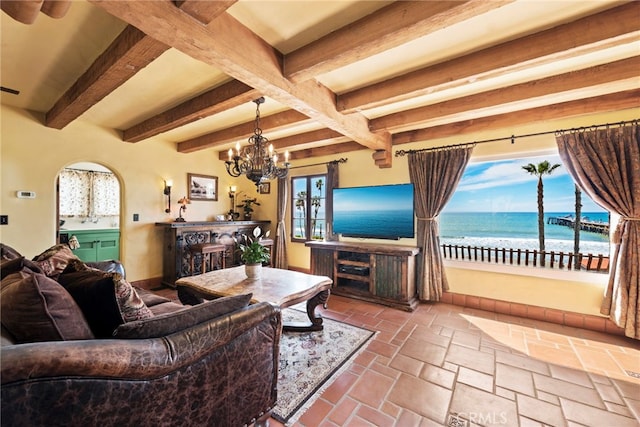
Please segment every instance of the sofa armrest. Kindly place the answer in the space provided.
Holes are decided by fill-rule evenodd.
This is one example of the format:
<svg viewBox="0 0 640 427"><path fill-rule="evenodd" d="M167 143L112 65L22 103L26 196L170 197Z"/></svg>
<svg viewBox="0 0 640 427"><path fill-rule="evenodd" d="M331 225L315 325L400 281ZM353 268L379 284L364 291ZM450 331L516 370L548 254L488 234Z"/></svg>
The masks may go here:
<svg viewBox="0 0 640 427"><path fill-rule="evenodd" d="M120 261L116 260L108 260L104 261L86 262L84 263L91 267L107 272L112 272L119 273L124 278L126 278L124 266Z"/></svg>
<svg viewBox="0 0 640 427"><path fill-rule="evenodd" d="M189 420L201 425L243 425L268 412L275 404L278 367L279 343L282 326L280 309L268 303L260 303L161 338L137 340L97 340L50 342L6 346L2 348L1 382L1 419L9 425L47 425L54 419L61 425L174 425Z"/></svg>

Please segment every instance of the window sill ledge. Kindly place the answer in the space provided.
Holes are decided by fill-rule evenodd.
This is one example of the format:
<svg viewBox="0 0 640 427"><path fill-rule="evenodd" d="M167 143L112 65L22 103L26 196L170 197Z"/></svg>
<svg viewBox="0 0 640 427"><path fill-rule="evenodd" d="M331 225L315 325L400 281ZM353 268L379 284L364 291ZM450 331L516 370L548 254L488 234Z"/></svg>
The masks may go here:
<svg viewBox="0 0 640 427"><path fill-rule="evenodd" d="M443 263L445 267L471 270L523 276L530 276L549 279L571 281L601 285L604 287L608 284L609 277L609 273L586 272L588 271L563 270L547 268L519 266L497 263L486 263L471 261L462 261L445 259Z"/></svg>

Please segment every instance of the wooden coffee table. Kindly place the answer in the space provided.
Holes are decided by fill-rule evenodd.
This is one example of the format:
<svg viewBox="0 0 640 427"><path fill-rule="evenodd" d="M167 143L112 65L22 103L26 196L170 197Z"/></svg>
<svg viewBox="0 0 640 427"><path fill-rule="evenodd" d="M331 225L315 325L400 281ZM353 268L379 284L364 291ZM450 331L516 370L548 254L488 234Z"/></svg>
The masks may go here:
<svg viewBox="0 0 640 427"><path fill-rule="evenodd" d="M283 329L291 331L315 331L323 329L323 318L315 313L315 309L319 304L326 308L331 286L333 282L329 277L312 275L294 271L267 267L263 267L261 277L256 279L248 279L243 266L229 268L211 271L204 274L180 278L176 282L176 286L181 287L195 296L210 299L249 293L253 294L251 303L266 301L284 308L306 301L307 314L311 323L286 323Z"/></svg>

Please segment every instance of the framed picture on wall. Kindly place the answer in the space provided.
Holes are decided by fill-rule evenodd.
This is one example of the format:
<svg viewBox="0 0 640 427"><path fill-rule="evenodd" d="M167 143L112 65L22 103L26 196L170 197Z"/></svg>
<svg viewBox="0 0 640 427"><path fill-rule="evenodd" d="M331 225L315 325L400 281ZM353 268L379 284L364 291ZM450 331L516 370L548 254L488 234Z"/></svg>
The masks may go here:
<svg viewBox="0 0 640 427"><path fill-rule="evenodd" d="M189 173L188 178L189 199L192 201L202 200L211 201L218 201L218 178L215 176L202 175Z"/></svg>
<svg viewBox="0 0 640 427"><path fill-rule="evenodd" d="M270 183L268 182L264 182L266 183L261 183L259 187L259 194L270 194Z"/></svg>

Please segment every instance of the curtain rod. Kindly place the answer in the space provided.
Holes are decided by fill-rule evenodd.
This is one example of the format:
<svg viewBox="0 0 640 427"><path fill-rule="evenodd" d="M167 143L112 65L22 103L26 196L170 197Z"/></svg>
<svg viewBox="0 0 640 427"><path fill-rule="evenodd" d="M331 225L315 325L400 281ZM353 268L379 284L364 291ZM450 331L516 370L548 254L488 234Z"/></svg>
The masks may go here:
<svg viewBox="0 0 640 427"><path fill-rule="evenodd" d="M288 168L291 169L295 169L299 168L315 166L322 165L327 165L333 163L346 163L348 159L346 158L341 158L339 159L330 161L306 165L302 165Z"/></svg>
<svg viewBox="0 0 640 427"><path fill-rule="evenodd" d="M104 171L100 171L89 169L83 169L66 167L65 166L64 170L69 170L74 171L85 172L102 173L107 174L111 174L114 172Z"/></svg>
<svg viewBox="0 0 640 427"><path fill-rule="evenodd" d="M432 151L462 147L485 143L510 140L512 144L515 143L515 138L522 138L552 134L561 134L567 132L573 132L588 129L596 129L600 127L608 127L617 126L621 127L630 123L637 123L640 119L640 118L618 122L601 124L568 129L564 129L526 134L518 135L512 135L509 137L503 137L456 144L445 146L441 146L415 150L397 150L394 157L400 157L408 154L420 152Z"/></svg>

